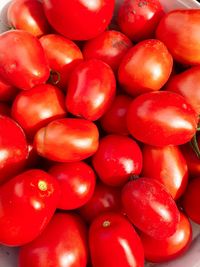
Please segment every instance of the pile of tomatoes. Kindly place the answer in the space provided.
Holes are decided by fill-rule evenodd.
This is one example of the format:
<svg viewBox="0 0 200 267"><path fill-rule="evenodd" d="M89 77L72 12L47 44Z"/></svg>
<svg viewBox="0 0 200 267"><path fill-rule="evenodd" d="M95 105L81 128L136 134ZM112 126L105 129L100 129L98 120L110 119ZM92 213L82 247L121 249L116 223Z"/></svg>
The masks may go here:
<svg viewBox="0 0 200 267"><path fill-rule="evenodd" d="M19 267L143 267L145 260L156 263L170 260L179 256L189 248L192 238L191 220L200 225L200 157L198 128L200 108L200 10L176 10L165 14L159 0L126 0L116 3L112 0L12 0L8 8L7 18L10 29L0 35L0 244L19 247Z"/></svg>

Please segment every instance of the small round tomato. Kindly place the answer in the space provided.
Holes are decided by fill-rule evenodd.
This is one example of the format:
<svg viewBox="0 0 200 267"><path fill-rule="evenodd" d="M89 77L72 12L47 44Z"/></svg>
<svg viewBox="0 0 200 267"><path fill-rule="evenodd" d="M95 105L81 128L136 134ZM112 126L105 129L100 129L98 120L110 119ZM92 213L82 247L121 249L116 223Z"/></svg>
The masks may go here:
<svg viewBox="0 0 200 267"><path fill-rule="evenodd" d="M180 213L180 220L177 226L176 232L170 237L166 239L162 240L157 240L143 233L140 234L140 238L142 242L144 250L145 258L147 260L151 262L156 262L156 263L168 261L173 259L181 255L188 249L190 244L191 244L192 238L192 230L191 225L187 217L181 212Z"/></svg>
<svg viewBox="0 0 200 267"><path fill-rule="evenodd" d="M8 84L4 81L3 81L0 76L0 101L3 102L8 102L13 100L17 94L18 93L18 89L13 86Z"/></svg>
<svg viewBox="0 0 200 267"><path fill-rule="evenodd" d="M160 41L155 39L151 39L140 42L129 50L122 59L119 67L118 74L118 78L119 82L124 90L131 95L134 96L150 91L155 91L160 90L167 81L171 73L173 64L173 60L165 45Z"/></svg>
<svg viewBox="0 0 200 267"><path fill-rule="evenodd" d="M132 180L125 185L122 191L122 202L125 212L130 220L135 226L148 235L156 239L165 239L171 236L175 233L176 229L178 223L180 218L180 214L176 205L176 204L171 196L165 189L163 185L156 180L143 177L136 180Z"/></svg>
<svg viewBox="0 0 200 267"><path fill-rule="evenodd" d="M105 184L113 186L120 186L124 184L131 176L140 174L142 167L142 153L139 146L134 140L128 137L119 135L108 135L100 139L99 147L97 151L92 158L92 162L93 166L99 177Z"/></svg>
<svg viewBox="0 0 200 267"><path fill-rule="evenodd" d="M92 223L89 230L89 243L91 256L92 266L95 267L114 267L118 266L129 267L144 267L144 254L142 245L140 239L134 229L132 225L124 216L116 213L107 212L103 214L98 216Z"/></svg>
<svg viewBox="0 0 200 267"><path fill-rule="evenodd" d="M58 208L66 210L70 210L78 208L82 206L89 201L92 196L94 192L95 185L96 179L95 174L93 170L89 165L84 162L75 162L71 163L55 164L49 169L49 173L58 180L61 188L61 196L58 204Z"/></svg>
<svg viewBox="0 0 200 267"><path fill-rule="evenodd" d="M88 252L86 232L86 227L77 215L73 214L61 213L56 213L46 228L41 235L32 242L20 248L19 257L19 267L54 267L86 267L87 263Z"/></svg>

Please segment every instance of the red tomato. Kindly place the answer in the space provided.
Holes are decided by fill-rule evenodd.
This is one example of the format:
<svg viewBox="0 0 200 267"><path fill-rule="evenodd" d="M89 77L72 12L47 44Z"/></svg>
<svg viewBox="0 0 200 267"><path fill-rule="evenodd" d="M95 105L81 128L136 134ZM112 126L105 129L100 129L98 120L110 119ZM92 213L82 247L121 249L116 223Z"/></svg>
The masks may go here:
<svg viewBox="0 0 200 267"><path fill-rule="evenodd" d="M162 91L158 92L152 92L144 94L139 96L133 100L128 111L127 118L128 128L131 134L137 139L145 143L150 145L157 146L176 145L183 144L191 140L195 133L197 128L198 119L197 115L190 105L186 101L183 96L167 91Z"/></svg>
<svg viewBox="0 0 200 267"><path fill-rule="evenodd" d="M66 91L66 89L70 75L75 66L79 64L82 61L83 57L82 53L79 48L75 43L68 39L58 35L59 34L48 34L40 38L40 42L45 52L50 68L54 71L58 72L59 74L58 80L56 84L59 88L60 87ZM54 83L57 81L53 81Z"/></svg>
<svg viewBox="0 0 200 267"><path fill-rule="evenodd" d="M93 156L92 161L93 166L99 177L104 183L113 186L120 186L124 184L131 176L140 174L142 167L142 153L137 143L132 139L128 137L119 135L108 135L101 139L100 140L99 147L97 151Z"/></svg>
<svg viewBox="0 0 200 267"><path fill-rule="evenodd" d="M127 126L126 119L128 109L132 101L132 98L126 95L117 95L116 96L111 104L109 108L101 118L100 123L103 129L107 133L120 134L124 135L128 135L129 133Z"/></svg>
<svg viewBox="0 0 200 267"><path fill-rule="evenodd" d="M112 211L121 212L122 208L121 201L121 188L109 186L100 182L98 182L95 187L94 193L93 194L90 200L83 206L79 209L80 216L81 215L84 219L84 220L90 223L94 220L97 216L106 211Z"/></svg>
<svg viewBox="0 0 200 267"><path fill-rule="evenodd" d="M94 192L95 185L96 179L95 174L92 168L87 164L83 162L75 162L73 163L69 163L57 164L50 168L49 172L53 177L57 178L61 188L61 196L60 200L58 204L58 208L66 210L70 210L78 208L82 206L89 201L92 196Z"/></svg>
<svg viewBox="0 0 200 267"><path fill-rule="evenodd" d="M32 242L24 246L20 249L19 258L19 267L61 267L86 267L87 261L87 253L88 251L86 237L86 230L85 226L78 216L73 214L61 213L56 213L46 228L40 236Z"/></svg>
<svg viewBox="0 0 200 267"><path fill-rule="evenodd" d="M57 88L53 86L48 84L39 85L29 90L20 92L15 99L12 105L12 116L22 127L29 137L33 137L36 132L42 127L46 125L51 121L57 118L61 118L66 116L65 102L65 98L61 91Z"/></svg>
<svg viewBox="0 0 200 267"><path fill-rule="evenodd" d="M10 4L8 8L7 15L8 22L11 27L17 29L24 30L28 32L37 37L39 37L44 34L48 33L50 31L50 27L47 20L45 15L44 12L42 4L39 0L13 0Z"/></svg>
<svg viewBox="0 0 200 267"><path fill-rule="evenodd" d="M156 239L165 239L171 236L175 233L177 225L178 224L180 215L176 204L169 193L165 190L163 185L156 180L142 177L136 180L132 180L125 185L122 191L122 202L126 213L131 222L142 231L152 237Z"/></svg>
<svg viewBox="0 0 200 267"><path fill-rule="evenodd" d="M92 266L95 267L114 267L118 266L129 267L144 267L144 255L143 248L141 242L132 225L123 215L116 213L107 212L97 217L92 223L90 227L89 234L89 243L91 256Z"/></svg>
<svg viewBox="0 0 200 267"><path fill-rule="evenodd" d="M1 78L0 76L0 101L3 102L8 102L13 100L17 94L18 93L18 89L13 86L6 83Z"/></svg>
<svg viewBox="0 0 200 267"><path fill-rule="evenodd" d="M10 111L10 106L8 104L4 103L1 103L0 101L0 115L6 116L10 117L11 109Z"/></svg>
<svg viewBox="0 0 200 267"><path fill-rule="evenodd" d="M162 240L157 240L143 233L139 234L143 245L145 257L147 261L153 262L157 262L157 263L171 260L181 255L188 249L190 244L191 244L192 238L192 230L191 225L189 221L186 216L182 213L180 213L180 220L177 226L176 232L170 237L166 239Z"/></svg>
<svg viewBox="0 0 200 267"><path fill-rule="evenodd" d="M145 145L143 148L143 165L142 174L143 176L156 179L163 184L165 188L171 195L175 200L179 198L184 192L186 188L188 180L188 170L185 158L183 156L179 148L175 146L153 147L154 146Z"/></svg>
<svg viewBox="0 0 200 267"><path fill-rule="evenodd" d="M155 39L151 39L140 42L129 50L122 59L119 68L118 75L118 79L123 89L128 93L133 96L134 96L150 91L156 91L162 88L162 87L167 81L171 73L173 64L173 60L165 45L160 41Z"/></svg>
<svg viewBox="0 0 200 267"><path fill-rule="evenodd" d="M200 178L198 177L190 181L185 193L183 196L183 200L182 202L185 213L189 216L189 218L193 220L195 223L200 224L200 204L199 206L200 200Z"/></svg>
<svg viewBox="0 0 200 267"><path fill-rule="evenodd" d="M89 121L83 119L71 118L67 118L65 119L59 119L55 120L50 123L45 127L40 129L36 134L34 140L34 146L38 153L40 155L48 159L60 162L70 162L82 160L89 157L95 153L98 147L98 141L99 135L98 130L95 124Z"/></svg>
<svg viewBox="0 0 200 267"><path fill-rule="evenodd" d="M11 119L5 116L0 116L0 184L5 181L12 176L13 176L20 172L24 168L26 160L28 156L28 147L26 139L23 131L20 126Z"/></svg>
<svg viewBox="0 0 200 267"><path fill-rule="evenodd" d="M108 30L99 35L91 40L87 41L84 45L83 50L83 54L85 59L90 59L94 58L99 59L103 61L109 65L113 70L115 73L117 71L121 60L124 55L128 50L128 49L132 47L132 43L127 36L122 33L118 31L110 30L111 31Z"/></svg>
<svg viewBox="0 0 200 267"><path fill-rule="evenodd" d="M47 18L56 31L70 39L75 40L85 40L90 39L95 37L104 31L108 25L113 15L115 0L95 0L91 1L85 0L70 1L62 0L44 0L43 2L44 8Z"/></svg>
<svg viewBox="0 0 200 267"><path fill-rule="evenodd" d="M193 9L186 9L184 10L175 10L170 12L163 17L160 22L157 28L156 35L158 39L165 43L168 48L174 59L183 64L196 65L200 63L200 37L199 33L200 21L200 9L191 10Z"/></svg>
<svg viewBox="0 0 200 267"><path fill-rule="evenodd" d="M116 88L116 84L115 77L111 68L107 64L100 60L95 59L91 59L81 63L75 68L70 77L67 91L66 100L66 107L73 115L80 116L86 119L94 121L100 118L106 111L109 107L115 95Z"/></svg>
<svg viewBox="0 0 200 267"><path fill-rule="evenodd" d="M44 52L40 43L38 39L27 32L20 30L11 30L0 34L0 47L1 55L0 76L6 81L10 84L21 89L27 90L39 84L45 83L49 76L49 68ZM13 49L11 54L10 49L6 49L9 47Z"/></svg>
<svg viewBox="0 0 200 267"><path fill-rule="evenodd" d="M1 208L0 221L0 243L9 246L20 246L32 241L44 230L55 212L60 194L58 182L53 177L41 170L34 169L25 172L15 177L0 187L0 204Z"/></svg>
<svg viewBox="0 0 200 267"><path fill-rule="evenodd" d="M130 0L126 0L121 3L118 11L117 18L118 23L120 28L123 33L127 35L130 39L136 42L153 37L155 31L158 24L164 13L163 9L159 1L160 0L136 0L134 1Z"/></svg>

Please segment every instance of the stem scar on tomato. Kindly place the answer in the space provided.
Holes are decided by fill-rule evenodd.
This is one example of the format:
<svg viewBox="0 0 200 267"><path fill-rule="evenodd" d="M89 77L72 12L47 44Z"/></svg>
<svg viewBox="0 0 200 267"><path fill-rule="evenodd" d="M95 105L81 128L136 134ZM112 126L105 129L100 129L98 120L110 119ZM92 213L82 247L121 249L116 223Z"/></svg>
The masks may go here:
<svg viewBox="0 0 200 267"><path fill-rule="evenodd" d="M103 222L102 225L104 228L110 227L111 223L111 222L107 220Z"/></svg>
<svg viewBox="0 0 200 267"><path fill-rule="evenodd" d="M40 180L38 183L38 188L42 191L46 191L47 189L47 183L44 181Z"/></svg>

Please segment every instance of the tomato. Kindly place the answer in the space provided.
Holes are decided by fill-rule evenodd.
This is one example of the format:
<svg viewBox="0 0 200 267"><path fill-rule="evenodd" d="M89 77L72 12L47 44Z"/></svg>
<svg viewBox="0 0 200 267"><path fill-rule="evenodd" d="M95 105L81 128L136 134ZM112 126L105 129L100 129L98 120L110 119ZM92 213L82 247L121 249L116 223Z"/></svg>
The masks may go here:
<svg viewBox="0 0 200 267"><path fill-rule="evenodd" d="M1 116L0 114L0 184L4 182L21 171L24 167L28 156L28 147L27 143L26 138L23 131L19 125L14 121L6 116Z"/></svg>
<svg viewBox="0 0 200 267"><path fill-rule="evenodd" d="M145 40L132 47L125 55L122 59L119 67L118 74L118 78L119 82L124 90L131 95L134 96L150 91L156 91L162 88L167 81L172 71L173 61L172 57L168 51L166 47L161 41L154 39Z"/></svg>
<svg viewBox="0 0 200 267"><path fill-rule="evenodd" d="M134 140L128 137L119 135L113 135L108 135L100 139L99 147L97 151L92 158L92 164L100 179L106 184L113 186L120 186L124 184L131 176L140 174L142 167L142 153L139 146Z"/></svg>
<svg viewBox="0 0 200 267"><path fill-rule="evenodd" d="M94 121L98 119L105 113L112 101L115 95L116 88L116 84L115 77L111 68L107 64L100 60L95 59L91 59L81 63L75 68L70 77L66 97L66 107L73 115L80 116L86 119Z"/></svg>
<svg viewBox="0 0 200 267"><path fill-rule="evenodd" d="M43 171L38 169L29 170L16 176L0 187L0 204L1 208L0 221L0 243L9 246L20 246L32 241L43 231L49 222L53 215L57 206L60 191L59 190L59 186L56 180L48 174Z"/></svg>
<svg viewBox="0 0 200 267"><path fill-rule="evenodd" d="M191 106L186 101L183 96L167 91L161 91L159 92L152 92L141 95L134 99L131 104L127 114L127 118L128 128L131 134L137 139L147 144L155 146L177 145L186 143L191 140L195 133L197 128L198 119L197 115Z"/></svg>
<svg viewBox="0 0 200 267"><path fill-rule="evenodd" d="M21 89L27 90L39 84L45 83L49 76L49 68L44 52L40 43L38 39L27 32L20 30L13 30L2 33L0 36L0 49L1 53L0 76L10 84ZM7 48L12 46L12 53Z"/></svg>
<svg viewBox="0 0 200 267"><path fill-rule="evenodd" d="M176 205L170 194L166 191L163 185L156 180L143 177L136 180L132 180L125 185L122 191L122 202L125 212L132 223L143 232L156 239L165 239L171 236L175 233L177 225L179 221L180 214Z"/></svg>
<svg viewBox="0 0 200 267"><path fill-rule="evenodd" d="M48 33L50 31L50 27L46 18L44 12L42 4L39 0L15 0L10 3L8 8L7 15L8 22L10 26L16 29L24 30L28 32L37 37L39 37L44 34Z"/></svg>
<svg viewBox="0 0 200 267"><path fill-rule="evenodd" d="M85 59L90 59L94 58L99 59L110 65L114 72L116 72L119 66L121 60L123 56L128 50L128 49L132 47L132 43L127 36L122 33L118 31L110 30L108 30L99 35L91 40L87 41L84 45L83 50L83 54Z"/></svg>
<svg viewBox="0 0 200 267"><path fill-rule="evenodd" d="M74 1L58 0L44 0L43 3L46 16L50 23L56 31L70 39L75 40L85 40L93 38L103 32L109 24L113 14L114 8L114 0L95 0L91 1L81 0Z"/></svg>
<svg viewBox="0 0 200 267"><path fill-rule="evenodd" d="M59 87L60 87L66 91L66 89L70 75L75 66L79 64L82 61L83 57L82 53L77 45L73 42L72 41L57 34L47 34L49 35L45 35L40 38L40 42L45 52L50 68L54 71L58 72L59 77L57 77L57 81L52 81Z"/></svg>
<svg viewBox="0 0 200 267"><path fill-rule="evenodd" d="M189 218L193 220L195 223L200 224L200 205L199 207L200 199L200 178L198 177L190 181L185 193L183 196L183 198L182 202L185 213L189 216Z"/></svg>
<svg viewBox="0 0 200 267"><path fill-rule="evenodd" d="M200 20L200 9L191 10L193 9L186 9L184 10L175 10L170 12L163 17L160 22L157 28L156 33L157 38L164 42L167 47L175 60L181 63L185 64L194 65L198 65L200 62L200 38L199 34Z"/></svg>
<svg viewBox="0 0 200 267"><path fill-rule="evenodd" d="M96 179L95 174L92 168L87 164L83 162L75 162L71 163L55 164L50 168L49 173L58 180L61 188L61 196L60 200L58 204L58 208L66 210L70 210L78 208L82 206L89 201L92 196L94 192L95 185Z"/></svg>
<svg viewBox="0 0 200 267"><path fill-rule="evenodd" d="M19 259L19 267L61 267L86 267L87 261L87 256L88 248L87 250L86 230L84 225L80 218L74 214L60 213L56 213L48 225L41 235L32 242L20 248Z"/></svg>
<svg viewBox="0 0 200 267"><path fill-rule="evenodd" d="M125 34L132 40L136 42L140 41L144 39L152 38L158 24L160 20L164 14L164 12L159 0L137 0L133 1L129 0L124 0L121 4L118 11L117 17L117 21L121 31Z"/></svg>
<svg viewBox="0 0 200 267"><path fill-rule="evenodd" d="M0 76L0 101L3 102L8 102L13 100L17 94L18 93L18 89L13 86L6 83L1 78Z"/></svg>
<svg viewBox="0 0 200 267"><path fill-rule="evenodd" d="M65 98L61 91L57 88L53 86L48 84L39 85L29 90L20 92L15 99L12 104L12 116L21 126L29 137L33 137L36 132L42 127L46 125L51 121L57 118L61 118L66 116L65 102Z"/></svg>
<svg viewBox="0 0 200 267"><path fill-rule="evenodd" d="M104 212L109 211L121 212L122 208L121 197L121 188L109 186L99 181L98 182L97 184L96 184L94 192L92 196L88 202L80 208L79 209L79 213L84 219L86 221L90 223L99 215Z"/></svg>
<svg viewBox="0 0 200 267"><path fill-rule="evenodd" d="M99 140L99 135L98 130L95 124L89 121L83 119L73 118L68 118L64 119L58 119L51 122L45 127L41 128L36 134L34 138L34 146L38 154L48 159L60 162L70 162L77 161L85 159L89 157L95 153L98 147Z"/></svg>
<svg viewBox="0 0 200 267"><path fill-rule="evenodd" d="M10 111L10 106L8 104L4 103L1 103L0 101L0 115L2 115L10 117L11 109Z"/></svg>
<svg viewBox="0 0 200 267"><path fill-rule="evenodd" d="M95 267L114 267L118 266L129 267L144 267L144 255L143 248L141 242L132 225L124 216L117 213L107 212L103 214L98 216L92 223L89 230L89 243L91 256L92 266Z"/></svg>
<svg viewBox="0 0 200 267"><path fill-rule="evenodd" d="M179 198L184 192L186 188L188 180L188 170L186 161L183 155L178 147L174 146L155 147L153 146L145 145L142 150L143 154L143 165L142 174L143 176L156 179L162 183L167 191L168 191L175 200Z"/></svg>
<svg viewBox="0 0 200 267"><path fill-rule="evenodd" d="M171 260L183 254L189 247L191 243L192 239L192 230L191 225L189 221L185 215L181 212L180 213L180 220L177 226L176 232L170 237L166 239L162 240L157 240L143 233L140 234L140 238L142 242L144 250L145 257L147 261L153 262L157 262L157 263Z"/></svg>

